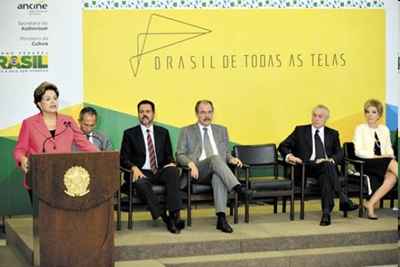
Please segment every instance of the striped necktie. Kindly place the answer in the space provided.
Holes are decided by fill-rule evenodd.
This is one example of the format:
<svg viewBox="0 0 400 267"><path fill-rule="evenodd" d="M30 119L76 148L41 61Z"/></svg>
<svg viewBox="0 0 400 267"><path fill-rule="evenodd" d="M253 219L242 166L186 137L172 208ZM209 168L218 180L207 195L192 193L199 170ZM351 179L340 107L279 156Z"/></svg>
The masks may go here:
<svg viewBox="0 0 400 267"><path fill-rule="evenodd" d="M151 133L149 129L147 129L147 140L148 150L150 162L151 171L156 174L157 168L156 156L153 142L151 137Z"/></svg>

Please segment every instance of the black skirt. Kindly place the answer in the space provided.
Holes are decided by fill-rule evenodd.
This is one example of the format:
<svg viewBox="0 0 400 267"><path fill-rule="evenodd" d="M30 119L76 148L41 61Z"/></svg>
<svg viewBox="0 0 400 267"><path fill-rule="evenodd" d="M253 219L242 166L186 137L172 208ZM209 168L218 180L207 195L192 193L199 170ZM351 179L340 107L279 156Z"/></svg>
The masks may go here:
<svg viewBox="0 0 400 267"><path fill-rule="evenodd" d="M378 177L383 179L383 178L387 171L389 165L392 159L393 158L374 158L370 159L363 159L364 162L365 160L364 169L364 174L368 175L369 176L373 176Z"/></svg>

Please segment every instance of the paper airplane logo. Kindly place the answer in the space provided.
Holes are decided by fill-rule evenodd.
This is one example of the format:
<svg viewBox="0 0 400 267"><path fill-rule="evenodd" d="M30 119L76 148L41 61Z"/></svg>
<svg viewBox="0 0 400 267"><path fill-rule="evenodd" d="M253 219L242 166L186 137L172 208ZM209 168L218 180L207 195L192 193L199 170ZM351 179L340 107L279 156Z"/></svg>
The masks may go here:
<svg viewBox="0 0 400 267"><path fill-rule="evenodd" d="M146 31L138 34L136 38L137 44L137 48L136 55L132 56L129 61L133 75L136 77L138 73L144 55L154 52L158 50L176 45L196 38L211 32L212 30L179 20L161 15L152 13L148 21Z"/></svg>

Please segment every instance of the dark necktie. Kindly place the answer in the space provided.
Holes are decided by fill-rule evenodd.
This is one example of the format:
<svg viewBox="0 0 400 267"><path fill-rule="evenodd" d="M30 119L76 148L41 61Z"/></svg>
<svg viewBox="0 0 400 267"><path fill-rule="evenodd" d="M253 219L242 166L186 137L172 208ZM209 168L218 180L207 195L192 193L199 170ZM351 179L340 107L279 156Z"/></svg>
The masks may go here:
<svg viewBox="0 0 400 267"><path fill-rule="evenodd" d="M204 127L203 129L204 133L203 140L203 147L207 158L213 155L213 152L210 140L208 133L208 128Z"/></svg>
<svg viewBox="0 0 400 267"><path fill-rule="evenodd" d="M375 132L374 135L375 140L374 145L374 154L378 156L382 155L381 148L381 144L378 137L377 132Z"/></svg>
<svg viewBox="0 0 400 267"><path fill-rule="evenodd" d="M153 142L151 137L151 133L149 129L147 129L147 140L148 150L150 162L151 171L156 174L157 168L156 156L154 147Z"/></svg>
<svg viewBox="0 0 400 267"><path fill-rule="evenodd" d="M314 135L315 147L315 160L325 158L324 146L321 139L319 135L319 130L317 129Z"/></svg>

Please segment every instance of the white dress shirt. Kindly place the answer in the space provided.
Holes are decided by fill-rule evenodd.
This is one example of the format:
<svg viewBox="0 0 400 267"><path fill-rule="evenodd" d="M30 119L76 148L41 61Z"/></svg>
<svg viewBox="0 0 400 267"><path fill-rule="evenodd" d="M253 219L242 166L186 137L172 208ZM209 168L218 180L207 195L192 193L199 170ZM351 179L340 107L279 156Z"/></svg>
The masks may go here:
<svg viewBox="0 0 400 267"><path fill-rule="evenodd" d="M394 154L392 146L390 137L390 133L388 127L384 125L380 125L376 128L372 128L366 123L364 124L357 125L354 136L353 141L355 148L355 153L358 157L367 159L370 158L374 158L375 155L374 152L375 137L374 136L376 132L381 145L381 151L382 155L386 155L393 156Z"/></svg>
<svg viewBox="0 0 400 267"><path fill-rule="evenodd" d="M317 128L312 125L312 137L311 135L312 143L312 153L310 159L312 161L314 161L316 156L315 154L316 154L315 144L315 140L314 136L317 129ZM325 150L324 137L324 127L318 128L319 132L318 134L321 140L323 145L324 145L324 151L326 154Z"/></svg>
<svg viewBox="0 0 400 267"><path fill-rule="evenodd" d="M87 134L88 140L91 144L94 144L93 136L93 132L89 132L91 133Z"/></svg>
<svg viewBox="0 0 400 267"><path fill-rule="evenodd" d="M147 128L141 124L140 125L141 129L143 134L145 146L146 153L146 157L144 165L142 167L143 170L151 170L150 159L147 141L147 137L148 135L147 130L149 129L153 145L155 152L156 163L158 167L157 159L156 150L154 139L154 128L152 124L149 128L148 128Z"/></svg>
<svg viewBox="0 0 400 267"><path fill-rule="evenodd" d="M218 155L218 152L216 144L214 138L211 125L207 126L204 126L200 124L198 124L200 130L202 142L202 150L201 155L199 159L199 161L206 159L206 155L203 143L204 141L204 129L202 128L207 128L207 130L211 145L213 153L213 155Z"/></svg>

